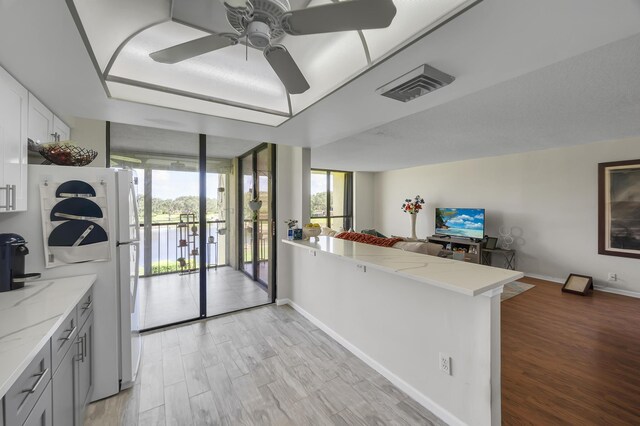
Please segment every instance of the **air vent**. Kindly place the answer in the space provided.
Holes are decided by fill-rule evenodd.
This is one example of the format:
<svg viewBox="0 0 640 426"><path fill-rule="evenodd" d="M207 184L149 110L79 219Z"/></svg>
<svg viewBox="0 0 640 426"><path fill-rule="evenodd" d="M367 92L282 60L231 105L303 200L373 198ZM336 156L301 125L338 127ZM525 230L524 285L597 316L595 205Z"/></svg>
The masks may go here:
<svg viewBox="0 0 640 426"><path fill-rule="evenodd" d="M410 101L447 85L454 81L455 78L436 69L425 64L413 70L393 81L377 89L376 93L399 101L406 102Z"/></svg>

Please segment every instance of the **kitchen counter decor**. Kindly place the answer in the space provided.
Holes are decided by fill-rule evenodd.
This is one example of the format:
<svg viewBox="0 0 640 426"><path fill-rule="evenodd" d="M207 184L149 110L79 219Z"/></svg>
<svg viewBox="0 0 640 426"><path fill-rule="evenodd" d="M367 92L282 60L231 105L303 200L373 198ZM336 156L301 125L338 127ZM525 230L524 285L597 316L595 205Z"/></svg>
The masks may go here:
<svg viewBox="0 0 640 426"><path fill-rule="evenodd" d="M418 195L416 195L413 200L408 198L404 202L402 205L402 211L410 214L411 224L411 234L410 239L417 240L416 229L416 217L419 212L423 207L424 203L424 199Z"/></svg>

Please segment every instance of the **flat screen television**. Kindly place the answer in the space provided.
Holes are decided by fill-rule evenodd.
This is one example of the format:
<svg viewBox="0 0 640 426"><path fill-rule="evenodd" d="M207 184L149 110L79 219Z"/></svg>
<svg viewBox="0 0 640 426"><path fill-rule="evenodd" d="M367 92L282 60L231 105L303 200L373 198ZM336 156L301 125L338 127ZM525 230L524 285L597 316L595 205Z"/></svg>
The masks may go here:
<svg viewBox="0 0 640 426"><path fill-rule="evenodd" d="M435 233L438 235L444 235L458 237L482 239L484 237L485 221L485 209L463 208L436 208L435 217Z"/></svg>

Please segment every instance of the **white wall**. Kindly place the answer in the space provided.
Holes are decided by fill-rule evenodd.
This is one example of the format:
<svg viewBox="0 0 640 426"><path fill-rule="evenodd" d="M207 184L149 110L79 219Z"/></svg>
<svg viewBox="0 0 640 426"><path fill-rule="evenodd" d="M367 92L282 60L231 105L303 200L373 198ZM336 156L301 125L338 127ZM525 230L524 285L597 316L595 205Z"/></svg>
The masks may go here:
<svg viewBox="0 0 640 426"><path fill-rule="evenodd" d="M418 194L424 197L427 207L417 218L417 234L422 238L434 233L434 207L475 207L486 208L487 224L486 234L497 237L500 225L508 227L514 236L517 253L517 269L526 273L564 280L570 272L593 276L596 284L622 290L640 293L640 261L635 259L598 255L597 250L598 234L597 200L598 194L597 163L640 158L640 137L571 147L427 166L377 173L374 179L375 228L386 234L409 235L409 216L401 212L400 207L404 198ZM607 282L607 272L616 272L618 282Z"/></svg>
<svg viewBox="0 0 640 426"><path fill-rule="evenodd" d="M357 231L374 228L375 224L374 219L374 178L375 174L370 172L353 172L354 186L354 223L353 228Z"/></svg>
<svg viewBox="0 0 640 426"><path fill-rule="evenodd" d="M276 180L277 195L276 222L278 232L277 239L277 299L287 298L291 291L292 281L291 270L293 266L291 246L284 244L281 240L287 238L287 226L284 222L289 219L299 220L298 225L301 226L309 221L310 207L310 150L301 148L282 145L276 145L276 151L277 161Z"/></svg>
<svg viewBox="0 0 640 426"><path fill-rule="evenodd" d="M68 120L68 123L71 128L72 141L79 146L84 148L96 150L98 154L96 158L89 166L94 167L106 167L106 122L101 120L96 120L73 117Z"/></svg>

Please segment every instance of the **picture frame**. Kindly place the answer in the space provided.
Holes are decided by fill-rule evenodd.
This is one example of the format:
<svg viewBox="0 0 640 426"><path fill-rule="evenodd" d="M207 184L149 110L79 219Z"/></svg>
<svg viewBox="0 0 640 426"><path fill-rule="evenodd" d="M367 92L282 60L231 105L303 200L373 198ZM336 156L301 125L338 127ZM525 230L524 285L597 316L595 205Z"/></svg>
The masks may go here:
<svg viewBox="0 0 640 426"><path fill-rule="evenodd" d="M640 159L632 160L602 163L598 163L598 254L605 255L627 257L640 259L640 219L637 214L640 209Z"/></svg>
<svg viewBox="0 0 640 426"><path fill-rule="evenodd" d="M489 249L491 250L496 249L498 240L498 238L494 237L487 237L487 240L485 244L485 249Z"/></svg>
<svg viewBox="0 0 640 426"><path fill-rule="evenodd" d="M587 295L593 288L593 281L592 277L583 275L575 274L571 273L568 277L563 286L562 289L563 292L582 295Z"/></svg>

